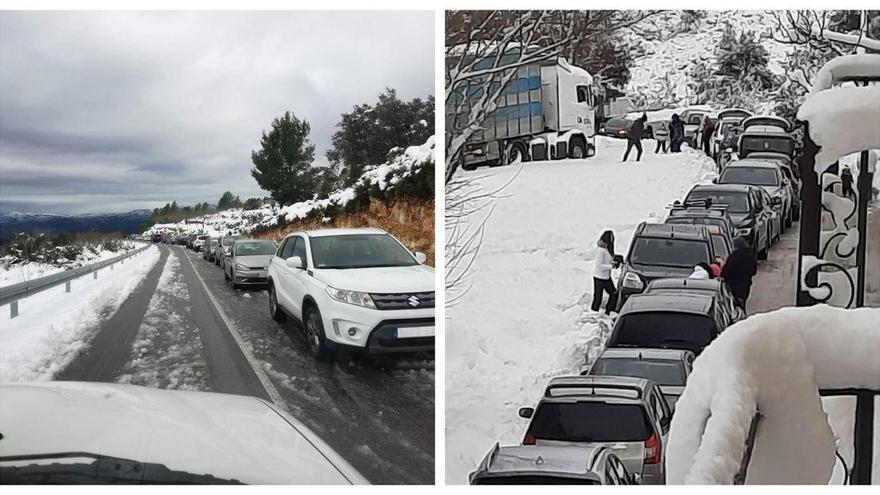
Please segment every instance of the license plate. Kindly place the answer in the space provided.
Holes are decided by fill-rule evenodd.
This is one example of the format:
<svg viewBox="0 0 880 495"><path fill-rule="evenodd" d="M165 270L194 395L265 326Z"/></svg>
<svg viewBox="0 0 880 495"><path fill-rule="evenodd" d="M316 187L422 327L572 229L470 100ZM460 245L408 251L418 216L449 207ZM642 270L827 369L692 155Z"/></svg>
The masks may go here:
<svg viewBox="0 0 880 495"><path fill-rule="evenodd" d="M435 329L432 325L428 327L401 327L394 330L394 338L404 338L427 337L435 335Z"/></svg>

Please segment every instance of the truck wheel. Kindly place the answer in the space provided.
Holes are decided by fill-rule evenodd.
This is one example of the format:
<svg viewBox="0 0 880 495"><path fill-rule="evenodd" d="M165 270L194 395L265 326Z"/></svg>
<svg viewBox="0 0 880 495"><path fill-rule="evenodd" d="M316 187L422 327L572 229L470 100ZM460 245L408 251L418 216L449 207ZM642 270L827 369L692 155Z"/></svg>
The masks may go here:
<svg viewBox="0 0 880 495"><path fill-rule="evenodd" d="M571 142L571 146L569 152L569 159L582 159L586 157L586 146L582 139L576 139Z"/></svg>
<svg viewBox="0 0 880 495"><path fill-rule="evenodd" d="M278 305L276 292L274 288L274 284L270 283L268 288L269 296L269 306L270 314L273 320L280 323L286 320L286 314L280 308Z"/></svg>
<svg viewBox="0 0 880 495"><path fill-rule="evenodd" d="M528 161L528 154L523 143L521 142L515 142L510 144L507 151L504 164L509 165L514 163L518 161L524 162Z"/></svg>
<svg viewBox="0 0 880 495"><path fill-rule="evenodd" d="M304 324L307 341L310 353L319 361L327 361L332 355L332 351L325 338L322 320L319 310L313 305L309 305L305 313Z"/></svg>

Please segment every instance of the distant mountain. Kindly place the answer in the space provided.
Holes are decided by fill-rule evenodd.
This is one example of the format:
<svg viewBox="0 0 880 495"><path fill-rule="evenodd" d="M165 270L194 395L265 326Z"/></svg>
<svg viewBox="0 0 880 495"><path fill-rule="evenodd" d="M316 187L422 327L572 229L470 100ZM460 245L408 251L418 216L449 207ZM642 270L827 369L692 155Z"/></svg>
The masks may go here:
<svg viewBox="0 0 880 495"><path fill-rule="evenodd" d="M151 212L145 208L122 213L92 213L76 215L70 215L14 212L0 215L0 241L5 242L21 232L25 232L33 234L44 233L58 233L88 231L105 232L140 233L142 225L149 219Z"/></svg>

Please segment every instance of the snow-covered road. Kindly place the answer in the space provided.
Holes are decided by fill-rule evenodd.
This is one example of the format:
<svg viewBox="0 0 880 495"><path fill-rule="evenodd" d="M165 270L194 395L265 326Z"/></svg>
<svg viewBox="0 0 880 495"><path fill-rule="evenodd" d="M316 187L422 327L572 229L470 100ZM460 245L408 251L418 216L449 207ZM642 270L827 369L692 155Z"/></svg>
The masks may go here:
<svg viewBox="0 0 880 495"><path fill-rule="evenodd" d="M617 236L616 250L624 253L636 226L642 221L662 221L666 205L683 196L693 184L710 180L714 175L714 164L703 154L686 148L681 154L653 154L653 141L644 141L645 151L641 162L620 163L626 141L600 138L597 156L591 159L527 163L523 165L480 170L472 174L487 175L483 185L488 190L503 184L520 172L505 190L488 222L482 250L472 269L472 289L446 312L446 482L460 485L495 441L518 443L526 423L516 415L517 407L533 404L550 376L578 371L587 353L598 353L609 321L588 310L592 292L591 274L594 244L603 230L612 228Z"/></svg>

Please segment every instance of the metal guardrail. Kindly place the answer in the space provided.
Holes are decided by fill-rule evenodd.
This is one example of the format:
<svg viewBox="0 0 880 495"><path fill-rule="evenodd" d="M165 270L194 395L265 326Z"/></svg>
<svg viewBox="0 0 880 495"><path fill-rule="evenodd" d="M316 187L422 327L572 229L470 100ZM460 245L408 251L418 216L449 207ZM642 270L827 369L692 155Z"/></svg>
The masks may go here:
<svg viewBox="0 0 880 495"><path fill-rule="evenodd" d="M66 293L71 291L70 281L91 273L97 278L97 272L101 269L112 266L140 253L152 246L152 244L147 244L141 247L116 257L69 270L63 271L35 279L14 284L0 288L0 306L10 304L10 317L14 318L19 315L17 301L48 289L61 285L62 283L66 284Z"/></svg>

